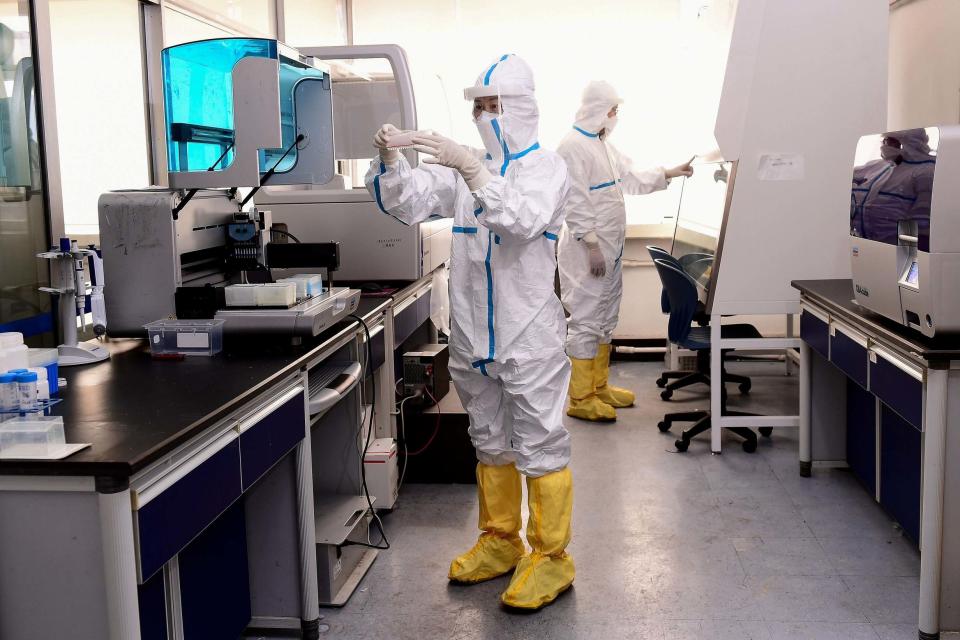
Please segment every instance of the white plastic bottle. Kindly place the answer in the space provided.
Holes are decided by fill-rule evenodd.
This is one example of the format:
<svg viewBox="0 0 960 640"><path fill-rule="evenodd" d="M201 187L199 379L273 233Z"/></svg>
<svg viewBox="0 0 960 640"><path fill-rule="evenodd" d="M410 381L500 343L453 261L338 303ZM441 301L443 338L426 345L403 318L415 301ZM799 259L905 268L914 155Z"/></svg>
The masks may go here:
<svg viewBox="0 0 960 640"><path fill-rule="evenodd" d="M50 401L50 390L47 370L42 367L32 367L28 370L37 374L37 399L40 401Z"/></svg>
<svg viewBox="0 0 960 640"><path fill-rule="evenodd" d="M28 365L28 356L29 348L24 344L22 333L15 332L0 333L0 360L2 360L2 366L0 370L5 371L20 368L26 368Z"/></svg>

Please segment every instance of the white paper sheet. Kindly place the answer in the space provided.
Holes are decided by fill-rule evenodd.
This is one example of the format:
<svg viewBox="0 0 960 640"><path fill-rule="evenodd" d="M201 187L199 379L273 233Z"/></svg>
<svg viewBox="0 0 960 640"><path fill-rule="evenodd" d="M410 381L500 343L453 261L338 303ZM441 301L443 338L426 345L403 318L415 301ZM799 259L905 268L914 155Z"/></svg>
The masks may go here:
<svg viewBox="0 0 960 640"><path fill-rule="evenodd" d="M772 153L760 155L758 170L758 178L763 181L799 181L804 179L804 155L795 153Z"/></svg>

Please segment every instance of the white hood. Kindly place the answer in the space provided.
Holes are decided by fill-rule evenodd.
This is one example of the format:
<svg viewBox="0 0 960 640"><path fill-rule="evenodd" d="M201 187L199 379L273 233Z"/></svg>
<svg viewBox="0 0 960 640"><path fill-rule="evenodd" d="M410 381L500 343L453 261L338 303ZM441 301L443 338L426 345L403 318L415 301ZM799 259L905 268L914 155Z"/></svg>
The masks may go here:
<svg viewBox="0 0 960 640"><path fill-rule="evenodd" d="M502 114L492 118L481 116L476 122L488 154L494 160L502 166L502 173L511 160L528 151L538 143L539 111L534 95L535 87L532 71L525 61L515 55L509 54L501 57L486 68L473 87L465 89L464 94L468 101L478 97L499 96Z"/></svg>
<svg viewBox="0 0 960 640"><path fill-rule="evenodd" d="M598 134L609 122L607 115L613 107L623 102L612 85L604 81L591 81L582 93L582 103L576 114L575 127L589 134Z"/></svg>

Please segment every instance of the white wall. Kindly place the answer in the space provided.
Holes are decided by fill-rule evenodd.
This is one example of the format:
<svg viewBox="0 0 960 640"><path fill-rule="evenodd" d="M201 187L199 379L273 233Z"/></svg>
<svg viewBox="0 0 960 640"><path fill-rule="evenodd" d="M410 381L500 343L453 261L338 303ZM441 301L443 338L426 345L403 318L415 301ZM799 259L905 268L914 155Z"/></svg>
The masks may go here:
<svg viewBox="0 0 960 640"><path fill-rule="evenodd" d="M913 0L894 9L890 14L889 119L888 129L893 130L960 122L960 3L956 0Z"/></svg>

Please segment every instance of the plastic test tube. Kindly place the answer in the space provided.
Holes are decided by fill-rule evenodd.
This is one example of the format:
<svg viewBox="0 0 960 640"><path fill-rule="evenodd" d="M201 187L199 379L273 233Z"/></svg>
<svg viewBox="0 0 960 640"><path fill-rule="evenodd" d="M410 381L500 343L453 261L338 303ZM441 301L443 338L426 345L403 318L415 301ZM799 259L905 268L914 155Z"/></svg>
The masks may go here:
<svg viewBox="0 0 960 640"><path fill-rule="evenodd" d="M11 373L0 374L0 413L0 421L14 417L10 412L19 410L18 387L16 380L16 375Z"/></svg>
<svg viewBox="0 0 960 640"><path fill-rule="evenodd" d="M36 373L30 371L18 374L16 379L18 388L19 409L21 412L34 411L37 407L37 383L38 377Z"/></svg>

